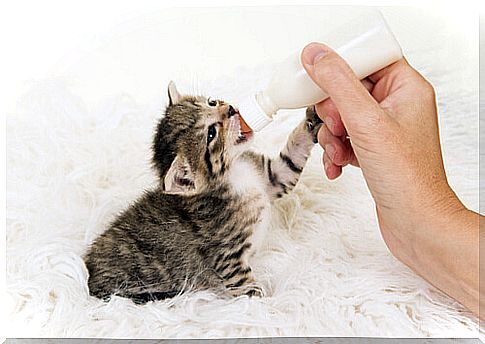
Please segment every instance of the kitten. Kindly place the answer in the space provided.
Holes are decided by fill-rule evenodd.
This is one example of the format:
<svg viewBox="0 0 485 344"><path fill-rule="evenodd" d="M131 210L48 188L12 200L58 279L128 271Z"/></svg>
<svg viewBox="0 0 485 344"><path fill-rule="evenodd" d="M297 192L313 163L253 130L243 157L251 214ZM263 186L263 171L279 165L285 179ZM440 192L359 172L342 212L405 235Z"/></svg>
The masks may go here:
<svg viewBox="0 0 485 344"><path fill-rule="evenodd" d="M286 145L277 158L271 159L247 149L253 134L241 118L238 110L223 101L193 96L181 96L172 82L168 87L169 103L165 115L158 124L153 143L153 163L159 178L159 186L148 191L115 219L108 229L95 240L84 259L89 273L88 283L90 294L106 300L112 295L127 297L138 303L172 297L186 290L210 289L234 296L246 294L260 296L264 293L252 274L249 259L263 239L270 215L270 202L291 190L297 182L312 148L316 142L316 135L321 123L313 108L307 108L306 117L290 135Z"/></svg>

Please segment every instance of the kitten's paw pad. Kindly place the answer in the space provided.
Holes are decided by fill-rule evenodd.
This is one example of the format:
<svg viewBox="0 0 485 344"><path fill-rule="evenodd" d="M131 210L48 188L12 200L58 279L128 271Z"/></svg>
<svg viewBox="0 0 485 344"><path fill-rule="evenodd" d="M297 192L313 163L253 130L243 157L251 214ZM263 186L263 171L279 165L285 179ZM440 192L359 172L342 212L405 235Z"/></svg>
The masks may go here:
<svg viewBox="0 0 485 344"><path fill-rule="evenodd" d="M319 117L316 112L314 106L311 106L307 108L306 113L306 124L308 131L312 134L314 143L317 143L317 135L320 128L323 123L323 122Z"/></svg>

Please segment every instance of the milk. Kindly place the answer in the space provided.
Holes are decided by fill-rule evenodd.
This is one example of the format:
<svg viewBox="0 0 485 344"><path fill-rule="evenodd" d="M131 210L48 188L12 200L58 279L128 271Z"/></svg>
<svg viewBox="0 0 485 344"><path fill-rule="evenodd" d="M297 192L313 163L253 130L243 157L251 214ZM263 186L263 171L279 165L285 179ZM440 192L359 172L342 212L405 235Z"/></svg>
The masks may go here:
<svg viewBox="0 0 485 344"><path fill-rule="evenodd" d="M380 12L375 11L372 15L366 15L324 36L321 41L334 49L350 66L360 80L402 58L403 54L401 48ZM246 122L253 130L258 131L262 129L272 121L272 117L281 109L293 109L302 108L320 102L328 97L309 77L301 63L301 52L297 51L285 59L276 69L275 73L266 88L238 105L239 109Z"/></svg>

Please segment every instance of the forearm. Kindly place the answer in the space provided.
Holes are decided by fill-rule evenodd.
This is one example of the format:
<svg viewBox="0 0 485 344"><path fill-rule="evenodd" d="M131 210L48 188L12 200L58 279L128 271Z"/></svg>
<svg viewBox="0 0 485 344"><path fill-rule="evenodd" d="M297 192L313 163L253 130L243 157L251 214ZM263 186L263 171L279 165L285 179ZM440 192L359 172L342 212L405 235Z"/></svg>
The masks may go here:
<svg viewBox="0 0 485 344"><path fill-rule="evenodd" d="M410 267L432 284L458 301L478 316L479 308L479 228L480 215L467 209L463 205L461 209L435 219L434 224L425 229L429 232L419 236L418 240L414 240L413 245L414 258L409 263Z"/></svg>

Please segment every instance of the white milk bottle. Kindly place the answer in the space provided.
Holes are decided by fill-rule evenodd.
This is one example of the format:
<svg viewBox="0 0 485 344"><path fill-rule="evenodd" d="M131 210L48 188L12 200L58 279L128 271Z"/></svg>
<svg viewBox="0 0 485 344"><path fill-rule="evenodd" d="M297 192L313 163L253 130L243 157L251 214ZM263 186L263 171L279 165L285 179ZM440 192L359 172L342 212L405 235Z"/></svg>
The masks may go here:
<svg viewBox="0 0 485 344"><path fill-rule="evenodd" d="M402 52L401 48L380 12L376 11L351 22L347 25L335 30L333 34L324 35L321 41L331 47L347 62L358 77L362 79L402 58ZM276 69L275 73L265 89L258 92L238 105L241 115L253 131L259 131L271 122L274 114L280 109L294 109L301 108L318 103L328 97L309 77L301 63L301 51L297 51L284 60Z"/></svg>

